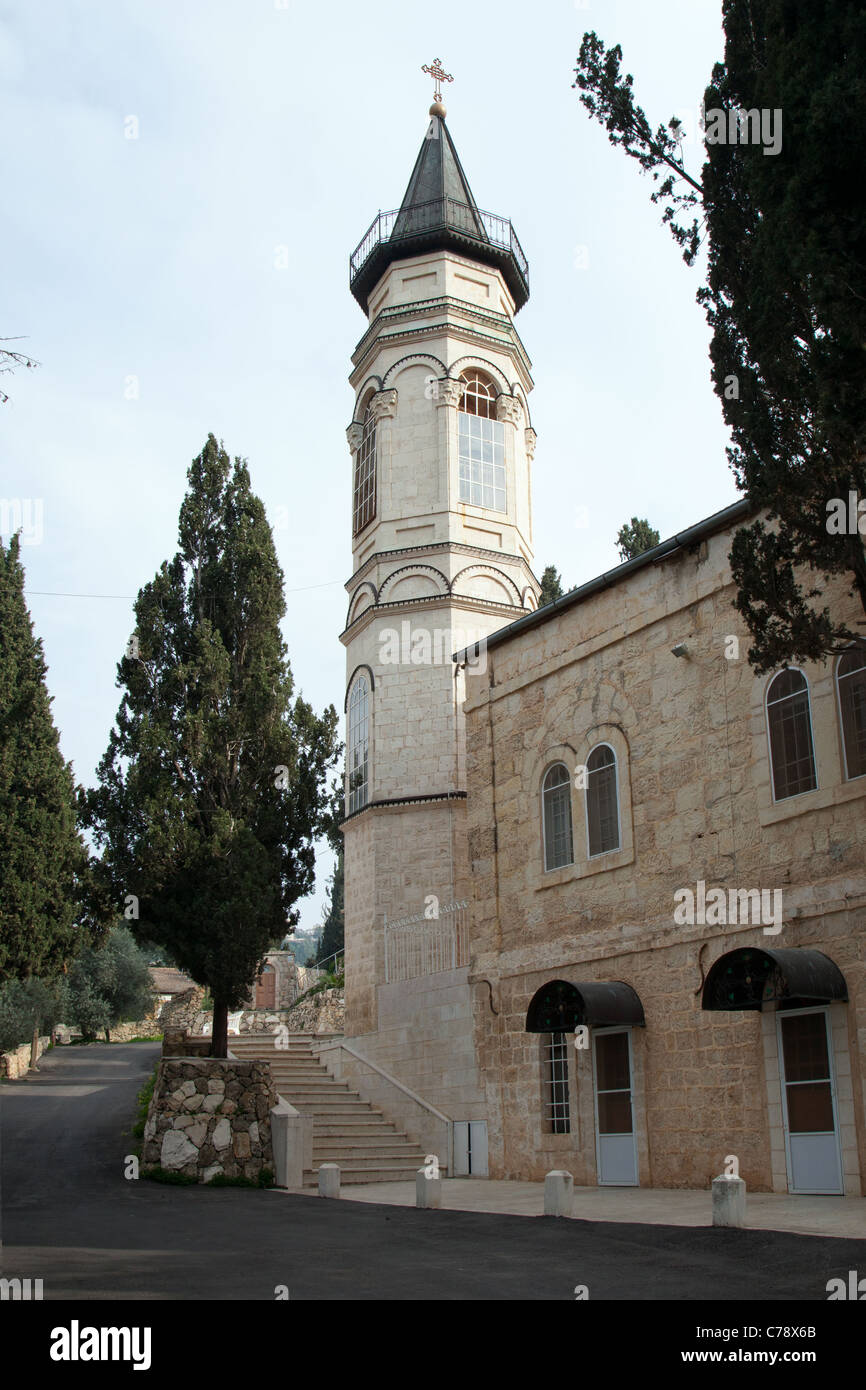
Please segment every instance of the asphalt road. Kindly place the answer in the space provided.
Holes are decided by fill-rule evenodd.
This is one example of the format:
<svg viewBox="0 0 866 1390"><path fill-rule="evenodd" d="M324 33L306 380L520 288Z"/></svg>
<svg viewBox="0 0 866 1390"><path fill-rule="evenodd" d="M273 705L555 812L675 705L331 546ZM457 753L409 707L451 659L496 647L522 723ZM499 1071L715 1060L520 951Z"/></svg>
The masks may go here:
<svg viewBox="0 0 866 1390"><path fill-rule="evenodd" d="M4 1277L42 1278L45 1300L274 1300L276 1286L286 1286L291 1300L574 1300L575 1285L587 1285L590 1300L767 1301L803 1299L826 1302L826 1282L855 1268L866 1274L866 1242L780 1233L616 1224L375 1206L243 1189L172 1188L123 1176L137 1094L159 1054L158 1043L60 1048L41 1059L38 1077L0 1085L0 1170Z"/></svg>

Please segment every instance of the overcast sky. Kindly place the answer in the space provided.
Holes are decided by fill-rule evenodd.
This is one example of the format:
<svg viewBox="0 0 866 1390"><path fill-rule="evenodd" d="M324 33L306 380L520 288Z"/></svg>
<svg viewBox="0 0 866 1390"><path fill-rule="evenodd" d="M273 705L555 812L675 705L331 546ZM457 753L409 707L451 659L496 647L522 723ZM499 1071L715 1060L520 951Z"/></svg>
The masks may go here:
<svg viewBox="0 0 866 1390"><path fill-rule="evenodd" d="M42 541L23 547L30 610L45 650L61 748L80 782L91 783L119 702L114 670L133 626L131 599L174 551L187 467L211 431L247 462L273 523L288 593L285 633L297 686L318 709L344 701L345 582L350 572L349 358L367 322L348 291L348 258L377 212L398 206L427 126L433 84L420 68L438 56L455 79L446 89L448 123L478 204L512 219L530 263L531 300L516 320L537 382L530 405L539 438L533 476L536 573L553 562L570 588L617 564L615 533L634 514L648 517L664 538L736 500L720 409L710 385L705 318L695 302L701 270L689 270L649 198L652 185L589 118L571 85L584 30L620 46L652 125L677 112L692 136L702 92L723 49L719 0L522 1L441 0L433 7L400 0L314 5L293 0L26 0L0 8L0 79L4 96L4 245L0 336L18 335L41 366L0 380L12 399L0 409L0 497L40 500L44 516ZM302 905L302 926L318 923L332 856L324 850L316 893ZM700 170L701 145L688 141L686 167Z"/></svg>

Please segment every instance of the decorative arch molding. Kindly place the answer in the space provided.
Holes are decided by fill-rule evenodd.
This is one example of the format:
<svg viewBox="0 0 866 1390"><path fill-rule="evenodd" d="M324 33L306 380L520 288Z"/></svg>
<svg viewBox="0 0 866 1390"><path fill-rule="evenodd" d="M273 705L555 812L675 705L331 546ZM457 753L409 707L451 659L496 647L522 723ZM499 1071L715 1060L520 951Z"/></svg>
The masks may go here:
<svg viewBox="0 0 866 1390"><path fill-rule="evenodd" d="M384 389L382 378L375 376L369 376L356 395L352 421L354 423L364 424L364 416L371 397Z"/></svg>
<svg viewBox="0 0 866 1390"><path fill-rule="evenodd" d="M622 731L634 723L634 713L630 702L622 689L607 679L603 679L596 687L592 697L591 714L595 722L592 728L609 728Z"/></svg>
<svg viewBox="0 0 866 1390"><path fill-rule="evenodd" d="M362 664L355 668L346 686L346 693L344 703L344 713L348 713L348 706L349 696L353 686L359 674L366 673L369 679L371 693L375 692L375 680L372 668L366 664Z"/></svg>
<svg viewBox="0 0 866 1390"><path fill-rule="evenodd" d="M537 611L537 599L534 590L527 585L522 592L521 596L521 600L524 610L531 611Z"/></svg>
<svg viewBox="0 0 866 1390"><path fill-rule="evenodd" d="M455 575L451 582L450 591L454 596L473 597L483 597L482 595L462 594L456 588L459 580L466 575L489 575L495 577L496 581L512 591L515 597L514 606L522 607L522 596L516 583L505 573L494 566L481 563L465 567Z"/></svg>
<svg viewBox="0 0 866 1390"><path fill-rule="evenodd" d="M377 602L389 601L384 598L387 590L397 581L415 575L426 578L433 575L442 585L441 596L447 596L449 592L448 580L444 573L435 567L416 563L404 566L394 571L386 577L379 588Z"/></svg>
<svg viewBox="0 0 866 1390"><path fill-rule="evenodd" d="M529 785L532 795L540 792L544 778L551 767L557 763L563 763L572 771L572 786L573 784L573 774L577 759L576 749L569 743L558 744L542 742L539 750L523 766L528 768L528 775L525 785Z"/></svg>
<svg viewBox="0 0 866 1390"><path fill-rule="evenodd" d="M422 353L408 355L393 364L387 371L379 389L387 389L393 378L403 371L414 365L428 365L433 364L439 368L442 376L447 376L447 369L444 363L437 357L431 354Z"/></svg>
<svg viewBox="0 0 866 1390"><path fill-rule="evenodd" d="M359 600L369 596L374 606L378 602L378 596L375 586L369 581L364 581L354 592L350 601L345 627L349 627L356 617L360 615L358 611Z"/></svg>
<svg viewBox="0 0 866 1390"><path fill-rule="evenodd" d="M499 394L512 394L510 384L502 372L496 365L481 357L473 355L467 355L451 364L447 374L456 381L466 369L474 367L487 374L492 378L499 389Z"/></svg>

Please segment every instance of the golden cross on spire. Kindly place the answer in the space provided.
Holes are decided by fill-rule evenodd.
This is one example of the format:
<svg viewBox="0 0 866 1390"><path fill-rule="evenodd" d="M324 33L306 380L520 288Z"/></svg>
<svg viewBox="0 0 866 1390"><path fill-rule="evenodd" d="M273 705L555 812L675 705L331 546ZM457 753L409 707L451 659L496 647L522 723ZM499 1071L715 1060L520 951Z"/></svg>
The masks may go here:
<svg viewBox="0 0 866 1390"><path fill-rule="evenodd" d="M432 66L424 65L421 70L433 77L436 86L434 96L434 101L440 102L442 97L441 86L442 81L452 82L454 80L452 75L446 73L442 67L440 58L435 58Z"/></svg>

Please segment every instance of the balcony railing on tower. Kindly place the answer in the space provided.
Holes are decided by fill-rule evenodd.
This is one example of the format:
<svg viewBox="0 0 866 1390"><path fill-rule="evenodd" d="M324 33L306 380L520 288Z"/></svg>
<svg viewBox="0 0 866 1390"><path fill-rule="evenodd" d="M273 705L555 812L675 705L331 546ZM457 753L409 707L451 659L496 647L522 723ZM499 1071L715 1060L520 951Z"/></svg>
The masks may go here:
<svg viewBox="0 0 866 1390"><path fill-rule="evenodd" d="M379 213L350 258L350 282L354 291L364 270L376 252L385 248L411 255L411 243L421 243L438 232L447 233L457 241L465 240L489 252L510 255L523 290L528 296L528 262L510 220L449 197L442 197L401 209Z"/></svg>

